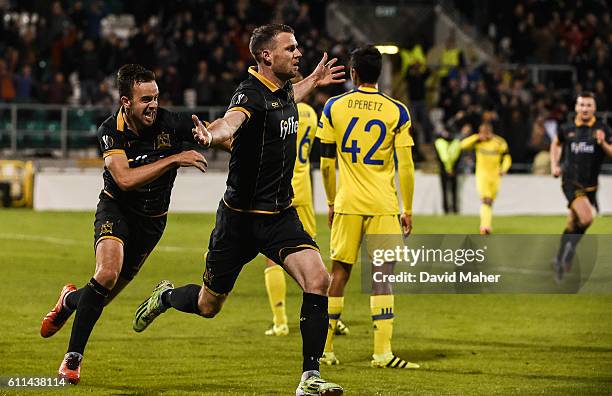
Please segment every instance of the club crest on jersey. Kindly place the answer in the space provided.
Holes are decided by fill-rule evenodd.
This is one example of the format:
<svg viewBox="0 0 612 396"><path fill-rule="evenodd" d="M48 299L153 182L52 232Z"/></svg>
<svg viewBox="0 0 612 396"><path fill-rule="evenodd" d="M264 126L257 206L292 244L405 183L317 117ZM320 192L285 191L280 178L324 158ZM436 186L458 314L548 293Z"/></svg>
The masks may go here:
<svg viewBox="0 0 612 396"><path fill-rule="evenodd" d="M170 137L169 133L163 131L158 135L157 135L155 143L155 149L166 148L172 147L171 146Z"/></svg>
<svg viewBox="0 0 612 396"><path fill-rule="evenodd" d="M104 135L102 138L102 140L104 144L104 150L108 150L109 149L114 145L114 141L112 137L108 135Z"/></svg>
<svg viewBox="0 0 612 396"><path fill-rule="evenodd" d="M101 234L112 234L113 232L113 222L106 221L101 227Z"/></svg>
<svg viewBox="0 0 612 396"><path fill-rule="evenodd" d="M595 146L586 142L572 142L570 146L571 150L574 154L584 154L582 153L590 154L594 153L595 150Z"/></svg>
<svg viewBox="0 0 612 396"><path fill-rule="evenodd" d="M287 120L281 120L280 123L280 138L285 139L287 135L296 134L298 129L298 122L293 115Z"/></svg>

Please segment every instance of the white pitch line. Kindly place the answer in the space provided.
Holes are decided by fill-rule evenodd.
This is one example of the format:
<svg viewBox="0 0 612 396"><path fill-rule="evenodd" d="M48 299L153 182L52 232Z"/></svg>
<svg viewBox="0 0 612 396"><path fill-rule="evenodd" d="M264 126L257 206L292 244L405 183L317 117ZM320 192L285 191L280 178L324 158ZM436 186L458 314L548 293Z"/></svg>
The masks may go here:
<svg viewBox="0 0 612 396"><path fill-rule="evenodd" d="M70 246L86 246L89 242L82 240L78 240L63 238L45 236L39 235L17 234L0 233L0 240L30 241L35 242L42 242L59 245ZM205 248L199 248L159 245L154 250L165 252L204 252Z"/></svg>

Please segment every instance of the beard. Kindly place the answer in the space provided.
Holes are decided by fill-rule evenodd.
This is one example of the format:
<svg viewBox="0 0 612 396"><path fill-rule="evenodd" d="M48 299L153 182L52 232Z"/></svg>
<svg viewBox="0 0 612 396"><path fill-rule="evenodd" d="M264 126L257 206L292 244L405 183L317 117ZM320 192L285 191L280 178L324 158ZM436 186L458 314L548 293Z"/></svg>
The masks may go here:
<svg viewBox="0 0 612 396"><path fill-rule="evenodd" d="M299 67L298 65L294 65L292 64L287 68L283 70L274 71L274 73L283 83L292 79L296 77L299 73ZM296 66L298 66L297 70Z"/></svg>

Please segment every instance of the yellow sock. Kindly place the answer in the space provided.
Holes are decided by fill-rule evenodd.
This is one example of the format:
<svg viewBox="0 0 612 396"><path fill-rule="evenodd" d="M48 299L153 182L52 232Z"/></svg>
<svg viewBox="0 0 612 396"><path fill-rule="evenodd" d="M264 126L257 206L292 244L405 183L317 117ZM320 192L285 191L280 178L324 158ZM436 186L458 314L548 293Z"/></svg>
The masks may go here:
<svg viewBox="0 0 612 396"><path fill-rule="evenodd" d="M371 312L372 316L374 333L374 355L381 355L391 353L391 341L393 329L393 317L394 295L372 295L370 299Z"/></svg>
<svg viewBox="0 0 612 396"><path fill-rule="evenodd" d="M338 320L342 312L344 303L344 297L328 297L328 307L329 323L327 335L324 352L333 352L333 339Z"/></svg>
<svg viewBox="0 0 612 396"><path fill-rule="evenodd" d="M275 266L265 268L265 283L270 305L273 315L273 321L276 326L287 324L287 319L285 311L286 281L285 280L284 271L279 265L273 265Z"/></svg>
<svg viewBox="0 0 612 396"><path fill-rule="evenodd" d="M492 226L492 207L493 206L482 203L480 207L480 227L483 228L489 228L489 230Z"/></svg>

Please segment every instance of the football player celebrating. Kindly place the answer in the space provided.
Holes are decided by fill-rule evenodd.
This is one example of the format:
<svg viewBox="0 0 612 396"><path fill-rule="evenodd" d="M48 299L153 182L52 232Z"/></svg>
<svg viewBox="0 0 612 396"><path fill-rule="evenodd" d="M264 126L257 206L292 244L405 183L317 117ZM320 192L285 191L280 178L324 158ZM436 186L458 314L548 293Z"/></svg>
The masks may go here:
<svg viewBox="0 0 612 396"><path fill-rule="evenodd" d="M566 227L562 235L558 253L554 263L555 277L557 281L561 281L565 272L570 271L577 244L593 221L593 214L597 207L597 195L598 178L603 160L605 155L612 157L612 134L606 124L595 116L596 102L594 94L590 92L584 92L577 96L575 105L576 119L561 126L557 135L553 140L551 146L551 172L554 177L561 177L562 190L567 200L569 208Z"/></svg>

